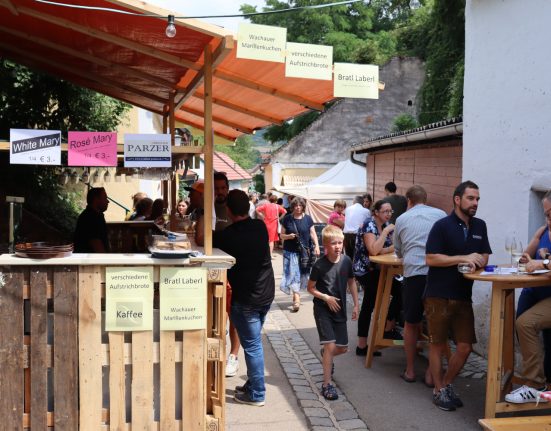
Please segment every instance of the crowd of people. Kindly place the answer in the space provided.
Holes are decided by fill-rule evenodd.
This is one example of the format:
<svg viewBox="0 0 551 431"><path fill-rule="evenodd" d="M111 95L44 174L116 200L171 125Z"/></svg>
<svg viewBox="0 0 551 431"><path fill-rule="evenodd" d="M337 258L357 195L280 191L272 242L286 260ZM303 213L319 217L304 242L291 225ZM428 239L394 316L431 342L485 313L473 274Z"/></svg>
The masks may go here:
<svg viewBox="0 0 551 431"><path fill-rule="evenodd" d="M417 342L422 335L425 320L429 347L429 365L421 377L427 387L431 387L433 403L442 410L452 411L464 405L452 383L463 367L476 341L472 296L473 281L466 278L458 270L458 265L466 265L473 271L486 266L491 251L485 222L476 217L480 195L478 186L469 180L459 184L453 194L453 210L449 213L427 205L428 195L423 187L414 184L402 197L392 181L385 185L386 197L375 202L369 194L356 197L349 207L344 200L337 200L321 234L324 254L320 256L320 246L312 218L306 212L306 201L300 197L289 197L287 209L275 195L247 194L240 190L230 190L228 178L222 173L214 173L215 221L212 244L236 258L236 264L228 272L227 286L230 350L226 365L226 376L235 376L239 370L238 351L243 346L247 368L247 383L235 388L235 401L256 406L265 405L264 369L261 330L275 292L275 282L272 264L274 244L282 242L283 268L280 290L291 296L291 312L300 311L301 293L307 290L313 297L314 320L319 334L324 375L321 394L328 400L338 399L338 395L332 383L334 370L333 357L348 352L347 317L347 291L353 298L352 320L357 320L356 356L365 356L380 273L380 269L369 257L394 253L403 261L403 276L393 280L390 304L384 330L384 338L404 341L405 365L400 377L407 383L416 382L415 365ZM519 301L516 326L523 362L522 375L527 383L506 396L506 402L518 403L536 402L551 375L551 306L551 287L523 289ZM88 192L87 206L78 219L75 235L75 252L108 252L107 232L103 215L109 203L104 188L93 188ZM521 258L528 272L550 268L551 232L551 191L541 200L547 224L537 230ZM196 244L203 245L203 208L204 182L198 181L187 188L189 200L179 200L174 211L175 217L192 219L196 225ZM166 212L160 199L153 201L142 194L136 195L131 220L159 220ZM449 354L448 344L450 337L456 346L443 368L442 357ZM358 302L358 286L364 292L361 307ZM544 343L539 342L542 331Z"/></svg>

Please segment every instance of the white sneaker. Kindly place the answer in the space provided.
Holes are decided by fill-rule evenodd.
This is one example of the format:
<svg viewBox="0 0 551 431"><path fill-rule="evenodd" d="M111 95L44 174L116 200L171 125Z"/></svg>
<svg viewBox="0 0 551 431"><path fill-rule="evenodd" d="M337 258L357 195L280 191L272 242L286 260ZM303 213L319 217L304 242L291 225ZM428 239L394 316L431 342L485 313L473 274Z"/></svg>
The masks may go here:
<svg viewBox="0 0 551 431"><path fill-rule="evenodd" d="M226 364L226 369L225 376L227 377L231 377L236 376L239 369L239 364L237 356L230 354L228 357Z"/></svg>
<svg viewBox="0 0 551 431"><path fill-rule="evenodd" d="M512 403L518 404L527 403L537 403L539 398L539 402L548 402L547 399L537 397L540 390L535 389L525 385L523 385L505 396L505 401ZM547 389L542 387L541 391L544 391Z"/></svg>

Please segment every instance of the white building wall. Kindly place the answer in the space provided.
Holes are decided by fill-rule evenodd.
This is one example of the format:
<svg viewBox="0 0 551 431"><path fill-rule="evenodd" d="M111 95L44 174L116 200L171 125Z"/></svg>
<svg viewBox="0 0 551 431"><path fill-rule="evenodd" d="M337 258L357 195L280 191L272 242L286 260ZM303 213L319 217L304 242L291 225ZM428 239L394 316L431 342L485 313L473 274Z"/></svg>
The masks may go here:
<svg viewBox="0 0 551 431"><path fill-rule="evenodd" d="M505 236L516 235L525 246L536 228L544 223L538 194L530 190L535 185L551 188L551 91L549 43L551 36L551 2L547 0L466 0L466 38L464 100L463 179L471 179L480 186L481 196L478 215L487 222L493 253L490 263L501 263L509 261L503 245ZM477 320L478 351L485 352L488 332L489 283L476 283L473 298Z"/></svg>

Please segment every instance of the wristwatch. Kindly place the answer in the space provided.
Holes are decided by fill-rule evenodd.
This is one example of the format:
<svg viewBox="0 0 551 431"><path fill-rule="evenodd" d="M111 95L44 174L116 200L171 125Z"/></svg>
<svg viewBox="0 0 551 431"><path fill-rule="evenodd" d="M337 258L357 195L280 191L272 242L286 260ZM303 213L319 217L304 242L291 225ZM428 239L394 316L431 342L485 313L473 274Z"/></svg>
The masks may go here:
<svg viewBox="0 0 551 431"><path fill-rule="evenodd" d="M550 262L550 260L548 259L544 259L542 262L543 266L545 269L549 269L549 266L548 266Z"/></svg>

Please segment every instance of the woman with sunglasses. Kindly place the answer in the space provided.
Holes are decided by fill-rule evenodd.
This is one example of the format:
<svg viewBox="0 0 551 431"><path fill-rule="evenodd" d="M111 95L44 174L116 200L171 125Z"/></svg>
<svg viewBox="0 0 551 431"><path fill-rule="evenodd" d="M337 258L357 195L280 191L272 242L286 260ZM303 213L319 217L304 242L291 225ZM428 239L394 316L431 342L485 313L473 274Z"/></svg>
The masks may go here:
<svg viewBox="0 0 551 431"><path fill-rule="evenodd" d="M360 356L367 356L367 338L375 302L380 271L379 266L370 262L369 256L393 253L392 233L395 226L389 222L393 213L390 203L380 199L373 205L372 217L367 219L357 233L353 267L354 275L364 291L364 295L358 320L358 345L355 353ZM398 284L393 282L392 297L384 333L385 338L401 339L401 335L395 330L395 320L400 311L400 290ZM375 355L379 356L381 352L375 352Z"/></svg>

